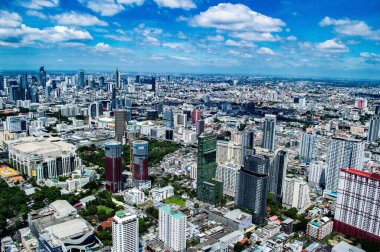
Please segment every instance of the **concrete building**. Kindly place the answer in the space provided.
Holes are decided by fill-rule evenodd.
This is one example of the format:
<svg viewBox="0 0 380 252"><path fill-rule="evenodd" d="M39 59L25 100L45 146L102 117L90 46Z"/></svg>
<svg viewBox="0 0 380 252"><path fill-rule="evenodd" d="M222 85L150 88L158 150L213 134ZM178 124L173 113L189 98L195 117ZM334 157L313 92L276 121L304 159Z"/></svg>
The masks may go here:
<svg viewBox="0 0 380 252"><path fill-rule="evenodd" d="M276 133L276 115L274 115L266 114L265 117L264 125L263 126L263 135L262 148L264 148L272 151L275 149Z"/></svg>
<svg viewBox="0 0 380 252"><path fill-rule="evenodd" d="M236 196L238 185L240 166L236 165L232 163L227 163L223 164L218 164L216 172L216 179L222 181L223 181L223 191L224 195L227 195L232 197L236 197Z"/></svg>
<svg viewBox="0 0 380 252"><path fill-rule="evenodd" d="M339 243L332 248L331 252L365 252L365 250L361 249L349 244L344 241L340 241Z"/></svg>
<svg viewBox="0 0 380 252"><path fill-rule="evenodd" d="M27 117L23 115L18 115L20 116L8 116L6 119L6 129L10 132L15 133L26 132L28 129L28 124Z"/></svg>
<svg viewBox="0 0 380 252"><path fill-rule="evenodd" d="M187 216L181 212L170 205L166 204L159 207L159 226L158 224L159 232L159 238L167 247L176 251L186 251L186 234Z"/></svg>
<svg viewBox="0 0 380 252"><path fill-rule="evenodd" d="M120 143L116 142L110 142L105 144L105 171L106 189L114 193L119 191L123 189L122 180L122 168L121 151L121 147Z"/></svg>
<svg viewBox="0 0 380 252"><path fill-rule="evenodd" d="M115 120L115 132L116 140L121 143L124 144L125 144L125 136L127 117L127 110L116 110L114 114Z"/></svg>
<svg viewBox="0 0 380 252"><path fill-rule="evenodd" d="M379 203L380 191L380 174L366 172L354 169L342 169L339 175L338 191L337 206L335 211L334 224L334 230L342 233L349 234L354 237L361 237L365 239L380 242L380 207Z"/></svg>
<svg viewBox="0 0 380 252"><path fill-rule="evenodd" d="M132 142L132 163L133 177L135 184L135 186L139 188L145 184L149 183L149 188L150 186L150 181L148 175L148 153L149 149L148 142L146 141L140 140L136 140Z"/></svg>
<svg viewBox="0 0 380 252"><path fill-rule="evenodd" d="M136 188L133 188L129 190L124 194L125 202L130 205L139 205L144 203L145 201L145 196L144 192Z"/></svg>
<svg viewBox="0 0 380 252"><path fill-rule="evenodd" d="M375 116L371 118L368 130L367 140L368 142L372 142L377 141L380 137L379 133L380 127L380 118L379 116Z"/></svg>
<svg viewBox="0 0 380 252"><path fill-rule="evenodd" d="M242 148L240 144L235 143L231 141L217 141L217 151L216 156L217 162L218 164L229 163L240 166L241 164L241 158Z"/></svg>
<svg viewBox="0 0 380 252"><path fill-rule="evenodd" d="M299 153L299 158L302 162L309 163L315 160L316 159L317 143L317 135L313 132L314 133L309 133L303 132L301 136L301 143Z"/></svg>
<svg viewBox="0 0 380 252"><path fill-rule="evenodd" d="M323 178L326 167L326 165L325 163L321 161L316 161L318 162L313 162L308 168L308 183L310 187L314 187L322 185L324 182L324 178Z"/></svg>
<svg viewBox="0 0 380 252"><path fill-rule="evenodd" d="M297 208L298 211L303 212L309 207L311 203L309 195L309 188L306 181L301 180L296 178L292 178L286 177L285 180L284 189L283 206L287 208Z"/></svg>
<svg viewBox="0 0 380 252"><path fill-rule="evenodd" d="M336 137L332 138L328 148L328 151L326 161L327 168L326 171L326 190L332 192L337 192L338 183L339 177L339 172L341 168L354 168L360 170L363 168L364 152L364 143L359 140L340 138Z"/></svg>
<svg viewBox="0 0 380 252"><path fill-rule="evenodd" d="M321 240L327 236L332 232L333 228L333 221L331 220L327 217L323 217L323 218L310 221L307 226L306 235L310 236L318 240Z"/></svg>
<svg viewBox="0 0 380 252"><path fill-rule="evenodd" d="M154 202L162 201L163 200L170 197L174 196L174 188L170 185L160 188L153 188L150 192L152 198Z"/></svg>
<svg viewBox="0 0 380 252"><path fill-rule="evenodd" d="M139 252L139 227L138 220L137 216L129 212L119 211L115 215L112 221L112 242L113 246L112 248L112 252Z"/></svg>

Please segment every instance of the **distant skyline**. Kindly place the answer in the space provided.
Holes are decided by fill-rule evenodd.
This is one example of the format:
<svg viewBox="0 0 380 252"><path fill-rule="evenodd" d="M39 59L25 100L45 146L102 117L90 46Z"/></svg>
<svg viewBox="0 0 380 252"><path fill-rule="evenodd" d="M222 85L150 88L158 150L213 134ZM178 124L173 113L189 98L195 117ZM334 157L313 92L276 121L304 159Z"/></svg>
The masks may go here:
<svg viewBox="0 0 380 252"><path fill-rule="evenodd" d="M367 79L380 79L380 0L366 1L321 0L317 1L287 0L252 0L230 1L197 0L36 0L0 1L0 70L38 70L39 66L45 66L46 70L57 70L114 71L117 65L122 72L174 72L268 75L279 75L292 77L321 77Z"/></svg>

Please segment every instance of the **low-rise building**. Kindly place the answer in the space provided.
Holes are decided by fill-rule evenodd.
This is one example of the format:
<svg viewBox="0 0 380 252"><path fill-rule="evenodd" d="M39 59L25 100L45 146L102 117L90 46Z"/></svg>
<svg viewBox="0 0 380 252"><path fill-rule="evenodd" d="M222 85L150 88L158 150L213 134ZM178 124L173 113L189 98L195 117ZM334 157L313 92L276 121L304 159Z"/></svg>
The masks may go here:
<svg viewBox="0 0 380 252"><path fill-rule="evenodd" d="M320 240L324 238L332 232L333 228L333 221L331 220L327 217L322 217L324 218L318 219L312 220L312 221L308 223L306 233L307 235L312 237L318 240Z"/></svg>
<svg viewBox="0 0 380 252"><path fill-rule="evenodd" d="M160 188L153 188L150 192L152 199L156 202L161 201L167 198L174 196L174 188L170 185Z"/></svg>

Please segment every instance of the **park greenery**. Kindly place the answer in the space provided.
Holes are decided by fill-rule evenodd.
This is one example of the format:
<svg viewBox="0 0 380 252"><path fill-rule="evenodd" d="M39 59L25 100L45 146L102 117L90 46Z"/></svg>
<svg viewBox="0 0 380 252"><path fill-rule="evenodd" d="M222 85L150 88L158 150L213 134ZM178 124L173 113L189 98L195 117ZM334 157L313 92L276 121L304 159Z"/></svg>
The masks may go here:
<svg viewBox="0 0 380 252"><path fill-rule="evenodd" d="M174 196L170 197L164 200L164 203L178 205L176 206L184 207L186 204L186 200L178 196Z"/></svg>

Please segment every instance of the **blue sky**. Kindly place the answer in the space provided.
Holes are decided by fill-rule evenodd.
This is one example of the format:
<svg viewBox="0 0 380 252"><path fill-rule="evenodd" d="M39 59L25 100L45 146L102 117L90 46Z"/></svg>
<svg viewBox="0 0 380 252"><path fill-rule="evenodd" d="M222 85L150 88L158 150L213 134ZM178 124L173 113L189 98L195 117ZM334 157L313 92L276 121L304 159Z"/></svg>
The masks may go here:
<svg viewBox="0 0 380 252"><path fill-rule="evenodd" d="M199 0L16 0L12 1L0 1L0 70L32 70L44 65L47 70L71 70L84 69L88 71L99 70L110 71L119 66L123 72L172 72L250 74L360 78L380 79L380 1L376 0L367 1L327 0L251 0L229 1Z"/></svg>

